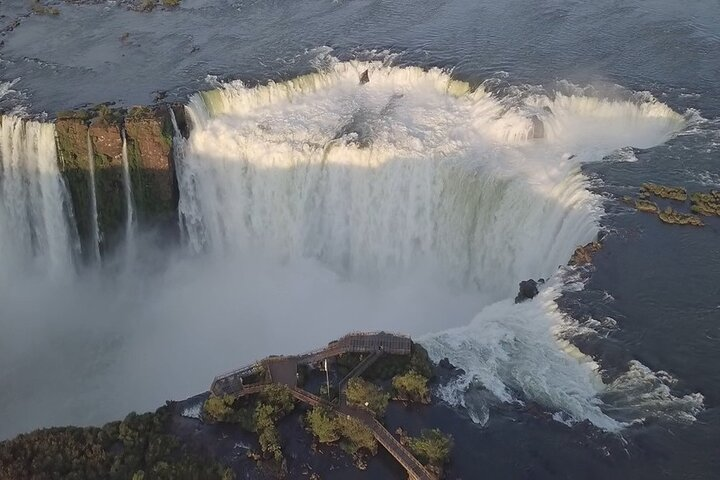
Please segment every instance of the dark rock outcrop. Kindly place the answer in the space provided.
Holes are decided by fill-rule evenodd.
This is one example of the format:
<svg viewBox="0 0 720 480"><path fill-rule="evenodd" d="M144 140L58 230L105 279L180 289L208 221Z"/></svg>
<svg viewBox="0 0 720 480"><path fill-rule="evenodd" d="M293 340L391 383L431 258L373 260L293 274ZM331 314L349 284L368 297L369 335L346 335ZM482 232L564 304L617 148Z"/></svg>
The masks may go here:
<svg viewBox="0 0 720 480"><path fill-rule="evenodd" d="M532 138L536 139L545 138L544 124L542 120L536 115L530 117L532 124Z"/></svg>
<svg viewBox="0 0 720 480"><path fill-rule="evenodd" d="M534 298L539 292L538 285L545 282L537 282L532 279L524 281L519 282L519 290L518 294L515 299L515 304L520 303L526 300Z"/></svg>
<svg viewBox="0 0 720 480"><path fill-rule="evenodd" d="M567 265L574 265L578 266L592 263L592 256L602 248L602 244L596 241L594 241L582 246L578 247L573 254Z"/></svg>
<svg viewBox="0 0 720 480"><path fill-rule="evenodd" d="M361 74L360 79L360 84L365 84L369 82L370 80L369 74L369 70L366 70Z"/></svg>

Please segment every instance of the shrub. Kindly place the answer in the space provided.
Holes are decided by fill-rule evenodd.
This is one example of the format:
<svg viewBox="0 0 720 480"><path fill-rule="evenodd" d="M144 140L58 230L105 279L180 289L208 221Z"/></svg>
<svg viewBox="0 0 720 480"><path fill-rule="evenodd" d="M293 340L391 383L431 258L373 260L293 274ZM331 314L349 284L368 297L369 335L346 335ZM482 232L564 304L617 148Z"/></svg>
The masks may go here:
<svg viewBox="0 0 720 480"><path fill-rule="evenodd" d="M414 402L426 403L430 403L430 392L428 386L428 379L415 371L411 370L405 374L396 376L392 379L392 384L398 399Z"/></svg>
<svg viewBox="0 0 720 480"><path fill-rule="evenodd" d="M294 399L289 389L283 385L271 384L264 388L260 395L260 400L257 404L254 415L255 427L258 434L258 440L262 451L265 456L273 458L276 462L280 463L283 459L279 432L276 425L277 421L291 412L294 408Z"/></svg>
<svg viewBox="0 0 720 480"><path fill-rule="evenodd" d="M273 416L276 420L290 413L294 408L294 397L287 386L276 384L270 384L264 388L260 395L261 400L273 408Z"/></svg>
<svg viewBox="0 0 720 480"><path fill-rule="evenodd" d="M167 7L175 7L179 5L180 4L180 0L162 0L162 4Z"/></svg>
<svg viewBox="0 0 720 480"><path fill-rule="evenodd" d="M275 424L275 418L276 410L269 404L260 403L257 407L255 413L255 418L258 434L258 440L262 451L266 456L274 458L278 462L282 461L282 455L279 432Z"/></svg>
<svg viewBox="0 0 720 480"><path fill-rule="evenodd" d="M233 408L234 401L234 397L227 395L219 397L212 394L205 402L203 405L203 411L208 419L219 422L225 422L229 421L235 412Z"/></svg>
<svg viewBox="0 0 720 480"><path fill-rule="evenodd" d="M423 464L440 467L448 461L453 445L453 440L451 436L443 434L439 429L432 429L428 430L423 430L420 437L409 439L408 446L415 457Z"/></svg>
<svg viewBox="0 0 720 480"><path fill-rule="evenodd" d="M316 407L307 412L306 420L309 427L312 432L318 439L320 443L331 443L340 439L340 435L335 420L335 414L331 411L322 407Z"/></svg>
<svg viewBox="0 0 720 480"><path fill-rule="evenodd" d="M357 377L352 379L348 382L346 394L348 403L358 406L364 407L372 411L375 415L379 416L383 415L387 407L389 399L389 395L373 384Z"/></svg>
<svg viewBox="0 0 720 480"><path fill-rule="evenodd" d="M341 449L352 455L356 455L363 449L374 455L377 451L377 442L371 430L369 429L359 421L351 417L340 415L324 407L315 407L306 414L306 421L311 431L317 438L320 443L331 443L339 441Z"/></svg>
<svg viewBox="0 0 720 480"><path fill-rule="evenodd" d="M340 444L344 451L354 456L362 449L368 450L373 455L377 453L377 442L371 430L369 429L358 420L352 417L344 416L336 416L337 427L342 437Z"/></svg>

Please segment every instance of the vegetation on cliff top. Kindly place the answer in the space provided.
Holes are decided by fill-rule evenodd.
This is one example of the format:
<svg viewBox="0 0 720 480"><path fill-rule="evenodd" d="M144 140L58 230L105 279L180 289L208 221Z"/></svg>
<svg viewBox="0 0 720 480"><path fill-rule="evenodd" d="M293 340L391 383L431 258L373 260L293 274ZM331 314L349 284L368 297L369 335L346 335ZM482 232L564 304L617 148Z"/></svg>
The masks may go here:
<svg viewBox="0 0 720 480"><path fill-rule="evenodd" d="M70 427L43 429L0 443L0 478L13 480L55 478L82 480L108 479L112 480L143 479L171 480L186 479L229 480L234 478L232 471L215 463L200 459L190 454L169 431L170 414L167 407L162 407L154 413L137 414L131 413L121 422L111 422L101 428L91 427L84 428Z"/></svg>

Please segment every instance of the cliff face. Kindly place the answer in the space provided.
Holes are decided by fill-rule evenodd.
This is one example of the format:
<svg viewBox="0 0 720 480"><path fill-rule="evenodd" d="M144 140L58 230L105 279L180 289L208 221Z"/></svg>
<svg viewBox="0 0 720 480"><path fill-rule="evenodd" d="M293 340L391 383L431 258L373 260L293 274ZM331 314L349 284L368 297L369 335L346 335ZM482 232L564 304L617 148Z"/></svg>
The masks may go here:
<svg viewBox="0 0 720 480"><path fill-rule="evenodd" d="M57 120L56 125L58 160L60 170L63 175L71 197L74 217L78 232L84 257L89 258L91 235L90 180L89 169L89 163L87 143L88 127L85 122L85 118L81 116L73 117L68 116Z"/></svg>
<svg viewBox="0 0 720 480"><path fill-rule="evenodd" d="M95 188L98 213L98 228L101 233L100 240L101 253L111 249L116 243L119 230L123 224L128 211L125 200L123 176L122 155L122 139L120 125L104 118L93 118L89 126L89 133L92 144L95 175Z"/></svg>
<svg viewBox="0 0 720 480"><path fill-rule="evenodd" d="M128 144L128 158L134 197L139 217L142 222L163 222L175 217L178 195L172 151L173 131L167 108L162 108L152 111L141 112L125 118L125 126Z"/></svg>
<svg viewBox="0 0 720 480"><path fill-rule="evenodd" d="M102 109L98 112L73 112L61 114L56 122L58 153L58 162L72 198L73 210L85 258L92 249L92 221L90 160L94 168L98 226L100 233L100 248L102 253L108 253L116 247L123 236L125 223L130 210L126 201L123 168L123 132L127 142L127 155L134 208L138 221L146 225L159 225L166 227L175 223L178 196L172 152L172 129L168 107L136 108L130 111ZM88 149L88 136L93 150Z"/></svg>

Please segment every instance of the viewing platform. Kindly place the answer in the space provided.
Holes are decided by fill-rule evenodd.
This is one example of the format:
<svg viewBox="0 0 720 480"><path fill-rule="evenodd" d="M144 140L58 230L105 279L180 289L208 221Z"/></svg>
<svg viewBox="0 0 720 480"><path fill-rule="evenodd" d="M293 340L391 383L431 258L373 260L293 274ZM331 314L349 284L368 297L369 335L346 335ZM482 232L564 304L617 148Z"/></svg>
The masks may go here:
<svg viewBox="0 0 720 480"><path fill-rule="evenodd" d="M347 405L341 395L338 403L333 403L298 387L298 366L313 364L347 353L369 354L339 382L339 388L343 388L352 377L360 375L364 371L384 354L403 355L411 356L413 349L413 342L408 336L383 332L353 332L329 343L326 347L299 355L287 356L271 356L253 364L215 377L211 386L211 391L215 396L230 395L237 397L260 393L268 384L281 384L287 386L295 399L311 407L322 406L333 411L338 415L353 417L371 431L374 437L406 470L411 480L435 480L435 476L428 471L368 410Z"/></svg>

